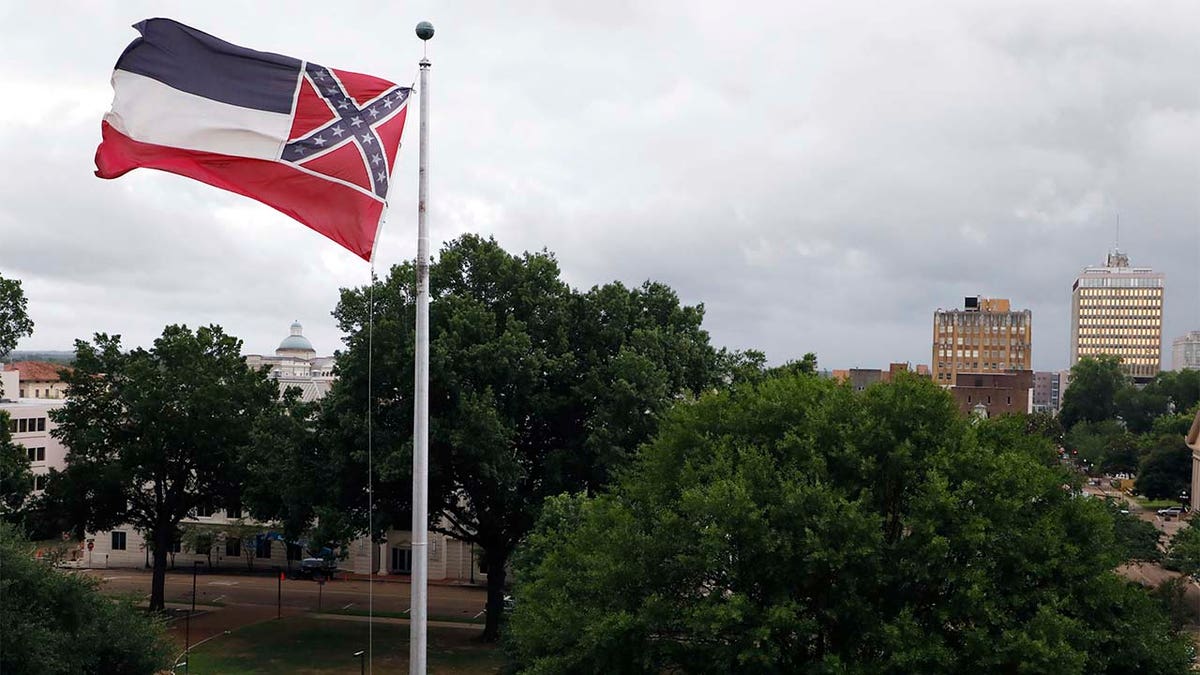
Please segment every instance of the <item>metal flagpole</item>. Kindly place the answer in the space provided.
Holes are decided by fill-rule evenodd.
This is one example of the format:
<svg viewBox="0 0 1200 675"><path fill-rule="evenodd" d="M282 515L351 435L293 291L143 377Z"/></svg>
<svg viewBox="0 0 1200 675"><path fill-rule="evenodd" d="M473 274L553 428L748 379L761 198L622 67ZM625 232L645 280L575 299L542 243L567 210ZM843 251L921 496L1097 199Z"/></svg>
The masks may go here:
<svg viewBox="0 0 1200 675"><path fill-rule="evenodd" d="M427 221L428 191L428 83L429 61L424 55L420 62L420 125L417 278L415 381L413 459L413 492L411 546L412 554L410 636L410 675L426 675L427 594L428 426L429 262L429 247ZM425 44L434 34L433 25L424 21L417 25L416 34Z"/></svg>

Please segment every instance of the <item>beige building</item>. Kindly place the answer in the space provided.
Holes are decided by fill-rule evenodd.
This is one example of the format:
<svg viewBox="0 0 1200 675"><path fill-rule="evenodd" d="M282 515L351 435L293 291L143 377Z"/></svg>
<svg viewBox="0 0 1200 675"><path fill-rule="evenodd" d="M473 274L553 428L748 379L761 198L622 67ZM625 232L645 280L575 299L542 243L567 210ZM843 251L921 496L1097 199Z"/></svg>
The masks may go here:
<svg viewBox="0 0 1200 675"><path fill-rule="evenodd" d="M1070 364L1075 365L1081 357L1107 354L1120 357L1124 372L1139 383L1149 382L1160 370L1164 275L1149 268L1131 267L1127 256L1117 249L1107 256L1105 267L1086 267L1072 285L1071 355Z"/></svg>
<svg viewBox="0 0 1200 675"><path fill-rule="evenodd" d="M1030 310L1011 310L1009 299L974 297L966 297L962 309L945 310L939 309L934 313L932 358L934 382L947 387L955 385L959 373L999 373L1031 370L1032 354L1032 324Z"/></svg>

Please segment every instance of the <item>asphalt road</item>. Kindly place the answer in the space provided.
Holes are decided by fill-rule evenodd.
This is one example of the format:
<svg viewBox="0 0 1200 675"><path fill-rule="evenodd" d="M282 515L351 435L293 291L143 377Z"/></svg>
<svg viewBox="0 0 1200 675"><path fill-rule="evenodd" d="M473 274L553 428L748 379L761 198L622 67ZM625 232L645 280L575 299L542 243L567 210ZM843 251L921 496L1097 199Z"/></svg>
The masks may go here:
<svg viewBox="0 0 1200 675"><path fill-rule="evenodd" d="M309 611L339 609L366 610L373 599L374 611L402 613L410 608L410 585L404 581L375 581L369 585L366 580L341 580L326 582L323 587L314 581L285 579L280 583L276 577L233 574L209 574L202 571L196 577L196 605L218 605L226 607L276 608L277 592L281 591L281 606L286 611ZM482 612L486 603L486 592L484 588L465 586L430 585L428 589L428 612L431 618L448 619L470 619ZM149 596L152 575L149 571L134 569L109 569L88 571L101 580L105 591L111 593L139 593ZM166 599L168 603L190 603L192 591L191 571L177 570L166 575Z"/></svg>

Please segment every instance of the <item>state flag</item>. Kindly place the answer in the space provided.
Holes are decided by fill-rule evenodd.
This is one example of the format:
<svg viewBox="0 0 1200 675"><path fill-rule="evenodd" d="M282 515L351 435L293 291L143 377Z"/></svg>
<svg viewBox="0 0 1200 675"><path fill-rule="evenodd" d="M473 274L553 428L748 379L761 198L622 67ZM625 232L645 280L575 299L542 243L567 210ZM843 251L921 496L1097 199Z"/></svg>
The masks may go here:
<svg viewBox="0 0 1200 675"><path fill-rule="evenodd" d="M402 136L411 89L376 77L327 67L291 57L239 47L169 19L153 18L134 25L141 34L119 57L112 78L115 99L102 121L102 141L96 152L96 176L113 179L139 167L168 171L258 200L284 213L369 261L371 256Z"/></svg>

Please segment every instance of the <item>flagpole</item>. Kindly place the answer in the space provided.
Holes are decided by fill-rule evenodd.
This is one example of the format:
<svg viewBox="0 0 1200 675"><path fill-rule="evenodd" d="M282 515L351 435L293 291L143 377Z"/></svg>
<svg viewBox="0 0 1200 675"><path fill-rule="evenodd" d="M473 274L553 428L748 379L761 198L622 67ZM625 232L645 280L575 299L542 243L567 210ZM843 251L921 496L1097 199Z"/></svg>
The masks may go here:
<svg viewBox="0 0 1200 675"><path fill-rule="evenodd" d="M410 625L410 675L425 675L426 671L428 527L428 392L429 308L429 243L427 223L428 188L428 76L430 62L424 55L420 62L420 91L418 237L416 269L417 274L415 382L413 461L413 491L411 545L412 559ZM422 20L416 27L416 34L425 44L434 34L433 25Z"/></svg>

